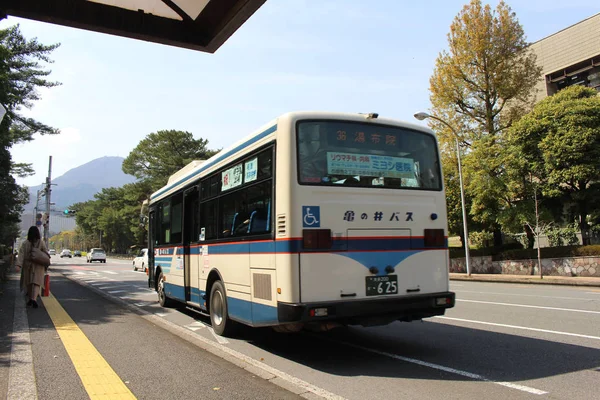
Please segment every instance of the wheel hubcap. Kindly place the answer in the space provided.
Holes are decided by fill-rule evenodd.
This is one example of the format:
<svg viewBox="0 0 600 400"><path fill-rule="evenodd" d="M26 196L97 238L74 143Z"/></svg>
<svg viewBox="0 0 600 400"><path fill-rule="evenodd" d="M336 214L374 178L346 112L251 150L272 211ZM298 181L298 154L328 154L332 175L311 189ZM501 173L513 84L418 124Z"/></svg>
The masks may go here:
<svg viewBox="0 0 600 400"><path fill-rule="evenodd" d="M217 325L221 325L223 321L223 300L222 293L217 290L214 294L211 303L211 313L213 321Z"/></svg>

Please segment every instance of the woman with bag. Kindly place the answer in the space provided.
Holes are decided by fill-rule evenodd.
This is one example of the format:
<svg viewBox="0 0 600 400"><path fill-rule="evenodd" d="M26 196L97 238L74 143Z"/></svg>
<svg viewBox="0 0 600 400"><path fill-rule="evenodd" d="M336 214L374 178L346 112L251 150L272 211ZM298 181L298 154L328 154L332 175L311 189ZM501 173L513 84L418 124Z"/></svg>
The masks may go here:
<svg viewBox="0 0 600 400"><path fill-rule="evenodd" d="M29 299L26 305L38 308L37 299L40 292L40 287L43 286L45 273L50 263L50 257L46 246L41 237L39 230L36 226L31 226L28 232L27 240L22 243L19 251L16 266L22 268L21 277L21 290L26 292Z"/></svg>

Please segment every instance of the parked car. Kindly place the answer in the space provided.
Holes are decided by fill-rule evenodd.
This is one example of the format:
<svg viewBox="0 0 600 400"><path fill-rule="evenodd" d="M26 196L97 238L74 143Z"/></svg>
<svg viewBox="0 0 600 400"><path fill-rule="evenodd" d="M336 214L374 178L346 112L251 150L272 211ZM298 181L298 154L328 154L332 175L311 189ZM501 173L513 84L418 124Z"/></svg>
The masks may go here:
<svg viewBox="0 0 600 400"><path fill-rule="evenodd" d="M149 249L145 248L140 251L140 253L134 258L133 263L133 267L134 271L138 271L138 269L142 271L145 271L147 267L148 263L148 250Z"/></svg>
<svg viewBox="0 0 600 400"><path fill-rule="evenodd" d="M90 263L94 261L103 262L101 263L106 263L106 254L103 248L92 248L87 254L87 262Z"/></svg>
<svg viewBox="0 0 600 400"><path fill-rule="evenodd" d="M72 254L70 250L68 249L63 249L60 254L60 257L63 258L65 257L72 258Z"/></svg>
<svg viewBox="0 0 600 400"><path fill-rule="evenodd" d="M50 249L49 251L49 255L56 255L56 250L54 249Z"/></svg>
<svg viewBox="0 0 600 400"><path fill-rule="evenodd" d="M73 256L74 257L81 257L82 255L81 251L77 250L78 251L74 251Z"/></svg>

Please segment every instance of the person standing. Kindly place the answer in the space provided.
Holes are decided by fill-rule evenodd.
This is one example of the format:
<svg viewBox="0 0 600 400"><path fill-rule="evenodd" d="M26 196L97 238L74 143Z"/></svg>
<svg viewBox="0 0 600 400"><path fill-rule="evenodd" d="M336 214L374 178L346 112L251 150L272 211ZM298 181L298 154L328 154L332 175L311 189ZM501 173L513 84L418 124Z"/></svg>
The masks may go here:
<svg viewBox="0 0 600 400"><path fill-rule="evenodd" d="M16 266L22 268L21 275L21 290L26 292L28 299L27 306L31 306L38 309L37 298L40 293L40 289L44 282L44 278L47 267L33 262L31 258L32 248L37 248L49 255L47 247L41 237L39 230L36 226L31 226L28 231L27 240L23 242L19 250Z"/></svg>

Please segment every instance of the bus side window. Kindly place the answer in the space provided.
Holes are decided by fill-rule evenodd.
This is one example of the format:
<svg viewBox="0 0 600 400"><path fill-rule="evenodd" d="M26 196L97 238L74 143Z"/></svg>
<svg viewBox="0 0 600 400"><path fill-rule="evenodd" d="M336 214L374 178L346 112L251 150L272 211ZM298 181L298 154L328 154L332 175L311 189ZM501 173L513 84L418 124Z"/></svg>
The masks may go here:
<svg viewBox="0 0 600 400"><path fill-rule="evenodd" d="M267 206L267 210L263 208L253 211L250 217L250 222L248 228L248 233L254 234L259 233L266 233L270 231L270 202Z"/></svg>

